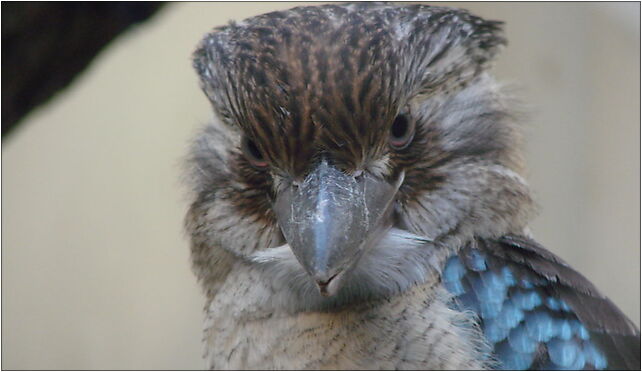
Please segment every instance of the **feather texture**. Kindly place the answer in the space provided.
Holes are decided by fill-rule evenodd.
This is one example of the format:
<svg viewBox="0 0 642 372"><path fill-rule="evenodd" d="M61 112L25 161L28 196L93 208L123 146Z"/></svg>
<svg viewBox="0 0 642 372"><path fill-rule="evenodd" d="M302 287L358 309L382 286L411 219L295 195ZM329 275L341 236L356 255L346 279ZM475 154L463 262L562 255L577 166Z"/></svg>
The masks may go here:
<svg viewBox="0 0 642 372"><path fill-rule="evenodd" d="M640 333L630 320L607 298L601 295L591 283L560 259L530 239L520 236L505 236L498 240L477 239L448 260L443 273L443 284L455 297L458 308L473 311L477 316L486 338L493 346L495 354L504 369L638 369L640 365Z"/></svg>
<svg viewBox="0 0 642 372"><path fill-rule="evenodd" d="M522 237L534 208L528 185L520 175L519 139L513 107L487 69L505 41L500 22L485 20L458 9L420 5L361 3L303 7L269 13L217 28L203 39L193 56L193 64L218 120L205 127L193 144L187 163L192 202L185 224L192 241L192 266L207 296L205 329L206 355L209 368L340 369L592 369L640 367L640 334L636 327L586 279L529 238ZM282 218L284 211L295 210L292 199L282 197L303 184L315 196L313 182L304 182L320 163L333 168L337 189L368 179L374 190L396 190L385 218L371 212L377 208L350 209L373 194L361 192L362 199L341 194L341 226L382 220L376 234L341 249L354 247L344 266L321 281L324 287L341 272L342 282L332 296L324 296L311 272L317 270L299 253L313 245L290 240L281 232L314 222L324 227L324 218ZM322 205L338 201L320 197ZM334 229L341 238L347 229Z"/></svg>

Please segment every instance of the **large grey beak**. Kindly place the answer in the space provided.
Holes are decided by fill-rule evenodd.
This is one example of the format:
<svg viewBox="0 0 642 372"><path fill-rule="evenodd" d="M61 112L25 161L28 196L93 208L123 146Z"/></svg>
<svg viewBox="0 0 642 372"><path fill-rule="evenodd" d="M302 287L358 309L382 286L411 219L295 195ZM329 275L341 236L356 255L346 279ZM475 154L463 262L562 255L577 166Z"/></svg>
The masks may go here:
<svg viewBox="0 0 642 372"><path fill-rule="evenodd" d="M356 264L364 250L380 237L391 224L392 201L402 180L403 176L393 185L382 179L366 174L356 177L348 175L331 166L324 159L307 177L302 183L290 185L278 194L273 207L283 234L299 262L316 283L322 295L329 296L336 294L340 288L345 273Z"/></svg>

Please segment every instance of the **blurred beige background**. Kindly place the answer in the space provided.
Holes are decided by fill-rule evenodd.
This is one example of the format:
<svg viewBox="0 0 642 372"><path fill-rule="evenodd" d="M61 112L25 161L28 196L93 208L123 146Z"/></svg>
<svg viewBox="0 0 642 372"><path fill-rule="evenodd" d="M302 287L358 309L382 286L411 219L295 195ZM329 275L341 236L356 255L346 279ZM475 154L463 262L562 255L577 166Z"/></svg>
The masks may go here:
<svg viewBox="0 0 642 372"><path fill-rule="evenodd" d="M182 232L182 219L187 204L179 180L180 161L190 137L212 115L190 66L190 53L203 34L216 25L276 9L290 8L292 3L171 3L149 22L123 35L108 47L73 85L45 106L32 113L2 146L2 369L201 369L201 294L189 269L188 242ZM529 178L542 211L531 227L538 239L586 275L639 325L640 311L640 64L639 3L450 3L488 18L505 20L509 44L494 69L501 81L515 84L531 115L525 126Z"/></svg>

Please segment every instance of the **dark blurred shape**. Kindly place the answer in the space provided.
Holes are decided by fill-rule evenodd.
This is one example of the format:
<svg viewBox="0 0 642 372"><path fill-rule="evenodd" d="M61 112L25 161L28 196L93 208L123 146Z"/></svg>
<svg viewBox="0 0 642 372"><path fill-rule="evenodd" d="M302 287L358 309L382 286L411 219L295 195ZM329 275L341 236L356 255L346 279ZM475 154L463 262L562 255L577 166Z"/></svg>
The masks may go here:
<svg viewBox="0 0 642 372"><path fill-rule="evenodd" d="M20 119L33 108L49 99L53 94L65 87L83 70L103 47L131 25L145 20L154 14L163 4L154 2L129 3L125 2L78 3L36 2L3 2L1 6L2 14L2 139L18 124Z"/></svg>

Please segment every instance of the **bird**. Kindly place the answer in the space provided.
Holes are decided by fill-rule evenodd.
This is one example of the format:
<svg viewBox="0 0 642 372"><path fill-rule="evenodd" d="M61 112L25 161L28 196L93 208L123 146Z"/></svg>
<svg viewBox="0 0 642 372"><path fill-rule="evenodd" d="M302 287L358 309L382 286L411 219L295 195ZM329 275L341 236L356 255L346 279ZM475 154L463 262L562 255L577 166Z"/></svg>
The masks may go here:
<svg viewBox="0 0 642 372"><path fill-rule="evenodd" d="M204 293L204 359L209 369L640 369L640 330L608 299L591 282L537 242L528 228L537 208L522 171L520 117L514 100L489 72L497 53L507 44L502 22L482 19L465 10L437 6L384 3L345 3L299 7L260 15L212 29L198 45L191 60L214 116L195 137L186 156L185 178L191 201L185 219L193 271Z"/></svg>

